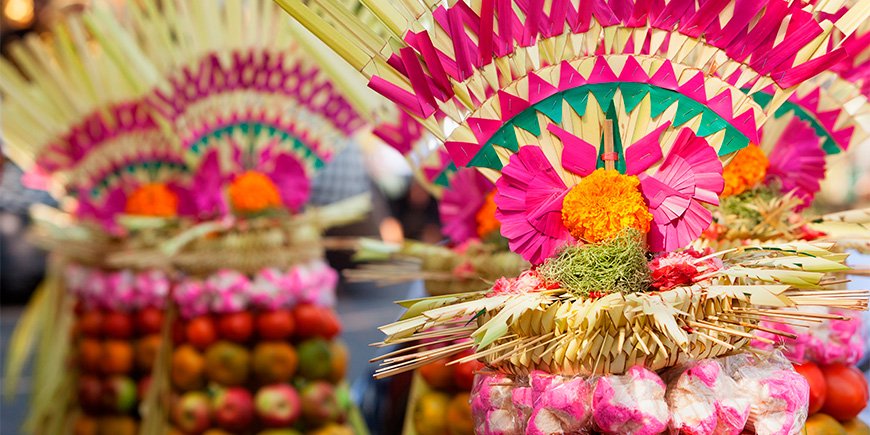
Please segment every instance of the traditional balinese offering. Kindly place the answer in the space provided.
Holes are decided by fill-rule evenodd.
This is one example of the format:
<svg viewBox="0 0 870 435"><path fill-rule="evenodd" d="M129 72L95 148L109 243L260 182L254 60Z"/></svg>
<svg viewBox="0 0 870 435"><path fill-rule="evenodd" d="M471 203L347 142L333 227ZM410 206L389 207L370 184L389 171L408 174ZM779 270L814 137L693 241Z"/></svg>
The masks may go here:
<svg viewBox="0 0 870 435"><path fill-rule="evenodd" d="M798 433L806 418L808 387L802 377L770 355L749 353L765 319L843 319L839 314L801 312L794 307L814 306L866 310L868 292L836 290L846 256L832 251L832 242L760 243L716 251L689 248L710 225L724 188L723 167L736 153L761 140L761 126L787 101L794 88L850 54L842 43L870 13L868 4L832 15L833 5L800 5L774 0L747 5L730 1L700 4L678 0L659 2L457 2L451 5L413 2L366 2L366 6L392 31L386 38L370 34L355 20L329 20L298 0L276 1L370 80L369 86L397 103L434 133L457 168L474 167L495 184L495 215L510 249L531 263L531 270L498 279L489 289L400 302L408 310L400 321L384 326L384 345L421 343L384 356L376 377L387 376L466 352L454 362L481 361L494 378L471 396L476 429L482 433L655 433L720 427L728 433ZM698 385L717 392L705 408L672 410L689 395L710 395ZM742 403L725 400L726 383L741 392ZM732 363L718 363L721 376L703 361L734 358ZM763 106L754 97L761 91L773 96Z"/></svg>
<svg viewBox="0 0 870 435"><path fill-rule="evenodd" d="M449 162L449 158L443 150L434 151L431 156L424 156L416 143L426 138L420 130L406 127L420 124L404 114L396 126L385 122L374 131L399 151L405 153L421 185L436 198L445 243L436 245L408 240L399 246L368 239L360 240L355 259L368 262L343 274L352 281L374 281L384 285L419 280L423 280L425 291L431 296L487 289L497 278L518 274L529 266L525 260L508 249L507 241L499 233L499 222L495 217L494 184L477 171L466 167L457 171ZM475 373L481 366L477 360L451 366L446 358L427 364L414 373L405 416L404 433L409 435L420 434L442 434L448 427L454 435L474 433L468 399ZM431 349L442 347L448 343L433 343Z"/></svg>
<svg viewBox="0 0 870 435"><path fill-rule="evenodd" d="M334 310L337 275L324 260L323 229L355 220L367 210L369 199L361 196L319 208L308 206L315 174L340 150L365 131L374 102L343 67L317 55L325 50L267 1L192 2L150 1L130 3L123 21L102 4L41 37L33 36L11 49L12 60L2 62L2 89L7 107L2 125L9 155L27 171L26 178L57 194L63 210L37 210L33 238L55 254L53 273L22 321L10 370L18 371L36 332L41 332L29 429L41 433L62 433L69 427L82 434L201 433L211 430L242 434L278 429L314 433L365 433L352 408L344 378L349 355L337 338L341 327Z"/></svg>

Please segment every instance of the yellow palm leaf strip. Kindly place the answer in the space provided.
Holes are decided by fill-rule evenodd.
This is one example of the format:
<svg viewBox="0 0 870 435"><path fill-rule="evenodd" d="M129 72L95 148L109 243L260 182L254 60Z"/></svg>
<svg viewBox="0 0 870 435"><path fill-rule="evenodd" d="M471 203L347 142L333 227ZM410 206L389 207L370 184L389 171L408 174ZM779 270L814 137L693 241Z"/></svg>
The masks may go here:
<svg viewBox="0 0 870 435"><path fill-rule="evenodd" d="M743 327L749 329L757 330L793 339L797 338L797 335L795 334L771 328L764 327L759 325L750 323L740 320L731 320L718 316L709 316L708 319L719 322L731 324Z"/></svg>
<svg viewBox="0 0 870 435"><path fill-rule="evenodd" d="M365 45L354 35L346 30L331 25L325 20L314 13L299 0L274 0L280 7L292 15L313 34L319 38L354 68L361 71L376 54L364 51L361 47Z"/></svg>
<svg viewBox="0 0 870 435"><path fill-rule="evenodd" d="M475 359L487 359L508 349L515 349L524 343L530 341L534 341L537 337L526 337L520 338L515 335L503 337L502 340L506 342L493 346L489 347L485 350L480 350L468 357L475 357ZM516 350L514 350L488 362L490 365L494 365L498 362L502 361L502 357L506 356L509 357L516 354Z"/></svg>
<svg viewBox="0 0 870 435"><path fill-rule="evenodd" d="M466 343L457 343L458 348L451 347L434 350L430 353L419 357L418 359L410 360L397 364L382 367L376 370L374 377L378 379L391 376L400 373L418 368L431 362L460 352L473 346L471 342Z"/></svg>
<svg viewBox="0 0 870 435"><path fill-rule="evenodd" d="M430 341L428 341L405 347L399 349L373 358L368 361L372 363L406 353L420 348L427 347L450 342L455 339L451 337ZM374 343L374 345L378 345L380 343Z"/></svg>
<svg viewBox="0 0 870 435"><path fill-rule="evenodd" d="M808 328L812 325L805 323L800 323L803 322L820 323L823 321L819 320L795 319L764 315L759 314L739 313L722 313L720 316L733 317L739 321L749 320L756 321L762 320L767 321L772 321L786 325L803 328Z"/></svg>
<svg viewBox="0 0 870 435"><path fill-rule="evenodd" d="M529 337L519 343L515 344L517 349L513 352L507 353L491 362L495 364L499 363L509 358L515 354L524 353L528 354L539 348L550 345L552 344L551 348L545 350L542 355L552 351L552 347L557 346L563 337L562 335L556 335L552 337L555 333L551 333L535 337ZM527 346L533 346L530 348Z"/></svg>
<svg viewBox="0 0 870 435"><path fill-rule="evenodd" d="M730 350L734 350L736 348L732 344L721 340L712 336L701 331L695 331L695 335L696 334L708 340L718 344Z"/></svg>
<svg viewBox="0 0 870 435"><path fill-rule="evenodd" d="M475 324L471 326L467 326L445 329L439 329L434 331L422 333L418 333L405 337L390 338L374 345L381 347L402 343L412 342L420 340L447 337L454 339L467 338L470 334L472 332L478 328Z"/></svg>
<svg viewBox="0 0 870 435"><path fill-rule="evenodd" d="M870 208L861 208L823 215L819 220L823 222L860 223L870 223Z"/></svg>
<svg viewBox="0 0 870 435"><path fill-rule="evenodd" d="M698 320L693 321L689 320L687 324L692 327L716 331L725 334L737 336L750 339L756 339L771 344L775 344L772 340L734 329L720 326Z"/></svg>
<svg viewBox="0 0 870 435"><path fill-rule="evenodd" d="M381 360L386 364L394 364L425 357L431 354L450 353L456 349L464 349L470 346L467 342L457 343L433 349L425 349L414 352L413 351L405 352L405 354L396 355L388 358L382 358Z"/></svg>

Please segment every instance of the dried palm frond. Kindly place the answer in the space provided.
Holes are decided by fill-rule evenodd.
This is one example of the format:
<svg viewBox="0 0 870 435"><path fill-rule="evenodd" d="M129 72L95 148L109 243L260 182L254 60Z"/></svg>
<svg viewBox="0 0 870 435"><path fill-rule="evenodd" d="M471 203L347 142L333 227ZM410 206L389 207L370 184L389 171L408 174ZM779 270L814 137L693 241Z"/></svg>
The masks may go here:
<svg viewBox="0 0 870 435"><path fill-rule="evenodd" d="M842 317L838 315L809 313L792 310L802 306L822 306L866 311L870 291L829 289L829 284L837 282L831 274L845 270L845 255L831 252L832 244L796 242L743 247L712 254L724 259L725 267L701 282L662 292L632 293L613 293L597 298L587 298L559 289L519 294L493 294L482 292L402 302L408 311L400 321L380 328L387 336L383 344L433 339L449 341L472 337L475 353L464 360L480 359L492 367L506 372L525 373L537 369L568 374L620 373L638 363L657 370L693 359L713 357L744 348L757 337L754 331L767 330L758 326L759 320L776 319L799 322L814 322ZM388 376L464 350L472 344L432 350L414 347L388 355L376 376Z"/></svg>
<svg viewBox="0 0 870 435"><path fill-rule="evenodd" d="M516 276L523 270L528 269L529 264L516 254L489 244L470 244L461 251L442 246L410 241L398 246L370 239L361 239L354 257L358 261L380 261L384 263L371 263L361 265L354 269L345 270L343 274L351 281L372 281L384 286L417 280L424 280L427 292L433 295L452 293L462 293L490 288L492 282L503 276Z"/></svg>

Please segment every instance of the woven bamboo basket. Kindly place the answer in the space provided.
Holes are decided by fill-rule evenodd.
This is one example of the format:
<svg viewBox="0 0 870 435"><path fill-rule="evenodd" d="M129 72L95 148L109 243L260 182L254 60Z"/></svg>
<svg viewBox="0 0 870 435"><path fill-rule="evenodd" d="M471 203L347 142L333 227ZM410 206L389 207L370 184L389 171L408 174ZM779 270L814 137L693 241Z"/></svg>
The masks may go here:
<svg viewBox="0 0 870 435"><path fill-rule="evenodd" d="M748 345L751 328L718 321L716 316L732 311L736 308L750 309L748 301L727 296L711 297L704 291L691 287L655 294L612 294L599 299L557 300L539 310L524 312L510 327L507 335L510 339L497 340L492 346L493 352L483 352L483 361L489 366L504 372L524 374L537 370L570 375L621 374L634 365L641 365L653 370L669 367L691 360L721 356ZM676 311L673 326L686 333L682 342L675 341L674 333L657 333L652 330L665 328L651 326L657 322L655 314L669 307ZM481 326L498 313L486 313L477 319ZM702 333L692 328L691 324L707 326L708 330ZM715 328L728 328L729 334L722 333Z"/></svg>

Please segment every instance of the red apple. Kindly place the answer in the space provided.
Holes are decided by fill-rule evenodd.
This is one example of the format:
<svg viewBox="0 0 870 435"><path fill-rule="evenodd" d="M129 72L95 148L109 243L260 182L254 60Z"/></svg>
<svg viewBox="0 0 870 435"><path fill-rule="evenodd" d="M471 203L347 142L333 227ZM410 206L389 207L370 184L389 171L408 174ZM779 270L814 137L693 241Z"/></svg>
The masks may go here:
<svg viewBox="0 0 870 435"><path fill-rule="evenodd" d="M476 360L466 362L457 364L456 364L453 370L454 384L463 391L471 391L474 381L475 373L483 368L483 364ZM471 354L470 350L459 355L457 359Z"/></svg>
<svg viewBox="0 0 870 435"><path fill-rule="evenodd" d="M196 391L185 393L171 408L173 423L183 432L190 434L196 434L201 433L208 429L211 425L211 413L209 397L204 393Z"/></svg>
<svg viewBox="0 0 870 435"><path fill-rule="evenodd" d="M337 336L341 331L341 326L337 316L333 310L325 308L321 308L322 312L321 336L329 340Z"/></svg>
<svg viewBox="0 0 870 435"><path fill-rule="evenodd" d="M210 316L200 316L190 320L185 327L185 336L188 342L198 350L203 351L207 349L212 344L217 341L217 330L214 322Z"/></svg>
<svg viewBox="0 0 870 435"><path fill-rule="evenodd" d="M214 419L218 426L229 431L236 432L241 432L247 430L254 420L254 409L253 398L247 389L239 387L231 387L224 389L220 389L214 397L213 400Z"/></svg>
<svg viewBox="0 0 870 435"><path fill-rule="evenodd" d="M141 335L146 335L159 333L162 328L163 318L163 313L160 309L153 307L149 307L141 309L137 312L135 321L137 330Z"/></svg>
<svg viewBox="0 0 870 435"><path fill-rule="evenodd" d="M295 323L292 314L289 310L281 309L265 312L258 315L256 321L257 332L260 338L264 340L285 340L292 336L295 329Z"/></svg>
<svg viewBox="0 0 870 435"><path fill-rule="evenodd" d="M219 317L217 329L220 337L227 340L242 343L247 341L252 336L254 324L253 317L250 312L239 312L237 313L230 313L224 314Z"/></svg>
<svg viewBox="0 0 870 435"><path fill-rule="evenodd" d="M78 402L82 409L88 413L99 413L103 407L103 387L102 383L98 377L89 375L81 375L78 380L78 386L77 390Z"/></svg>
<svg viewBox="0 0 870 435"><path fill-rule="evenodd" d="M320 336L323 324L322 309L316 305L310 304L299 304L292 310L295 326L295 333L297 337L304 339Z"/></svg>
<svg viewBox="0 0 870 435"><path fill-rule="evenodd" d="M83 311L78 320L77 326L80 333L89 337L100 337L103 332L103 326L104 316L102 312L95 309Z"/></svg>
<svg viewBox="0 0 870 435"><path fill-rule="evenodd" d="M103 331L105 336L116 339L128 339L133 335L134 329L134 323L132 317L127 313L117 311L113 311L108 313L104 316L103 323Z"/></svg>
<svg viewBox="0 0 870 435"><path fill-rule="evenodd" d="M137 385L131 378L124 376L113 376L106 381L103 386L103 401L105 409L121 413L128 413L135 409L137 402Z"/></svg>
<svg viewBox="0 0 870 435"><path fill-rule="evenodd" d="M299 417L301 412L299 397L293 387L288 384L275 384L263 387L256 393L255 400L256 413L263 424L268 427L283 427L292 425Z"/></svg>
<svg viewBox="0 0 870 435"><path fill-rule="evenodd" d="M342 412L337 400L333 386L330 383L322 381L316 381L308 384L301 389L300 396L302 404L302 413L306 421L316 425L339 420L342 414Z"/></svg>
<svg viewBox="0 0 870 435"><path fill-rule="evenodd" d="M146 395L148 391L151 386L152 380L150 375L142 378L137 384L137 395L139 402L144 401Z"/></svg>

